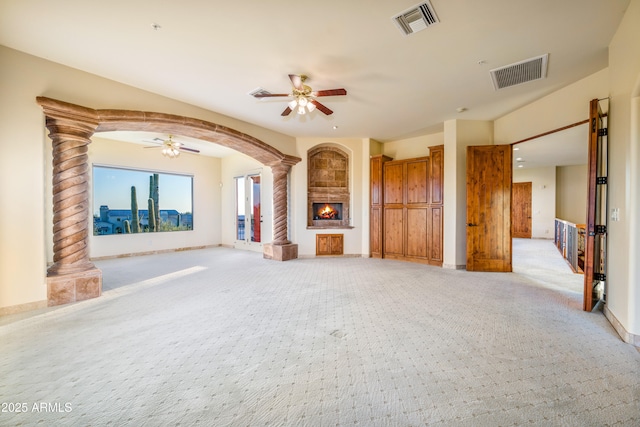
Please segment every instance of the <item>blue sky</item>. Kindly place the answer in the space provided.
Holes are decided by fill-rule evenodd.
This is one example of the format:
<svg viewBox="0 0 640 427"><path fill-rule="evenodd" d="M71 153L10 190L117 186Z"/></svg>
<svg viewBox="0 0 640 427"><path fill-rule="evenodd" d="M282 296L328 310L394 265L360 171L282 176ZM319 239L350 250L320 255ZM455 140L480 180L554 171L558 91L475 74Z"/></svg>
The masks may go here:
<svg viewBox="0 0 640 427"><path fill-rule="evenodd" d="M147 209L147 201L149 197L149 178L154 172L127 169L123 169L99 166L93 166L93 209L95 214L99 214L100 205L106 205L111 209L131 209L131 186L135 186L139 209ZM192 212L192 176L160 173L159 182L159 201L160 209L174 209L181 213Z"/></svg>

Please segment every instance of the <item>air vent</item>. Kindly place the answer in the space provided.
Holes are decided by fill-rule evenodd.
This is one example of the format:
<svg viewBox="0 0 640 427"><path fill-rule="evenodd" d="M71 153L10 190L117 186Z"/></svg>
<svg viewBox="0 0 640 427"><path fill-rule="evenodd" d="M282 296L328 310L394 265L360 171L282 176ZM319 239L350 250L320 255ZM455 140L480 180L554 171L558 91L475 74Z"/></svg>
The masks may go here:
<svg viewBox="0 0 640 427"><path fill-rule="evenodd" d="M540 56L522 61L509 65L491 70L490 73L495 90L501 89L520 84L545 78L547 73L548 53Z"/></svg>
<svg viewBox="0 0 640 427"><path fill-rule="evenodd" d="M256 97L256 95L269 95L272 93L260 87L259 87L248 93L251 96Z"/></svg>
<svg viewBox="0 0 640 427"><path fill-rule="evenodd" d="M403 33L405 35L409 35L425 29L439 22L436 14L432 6L428 0L407 10L400 14L393 17L393 20Z"/></svg>

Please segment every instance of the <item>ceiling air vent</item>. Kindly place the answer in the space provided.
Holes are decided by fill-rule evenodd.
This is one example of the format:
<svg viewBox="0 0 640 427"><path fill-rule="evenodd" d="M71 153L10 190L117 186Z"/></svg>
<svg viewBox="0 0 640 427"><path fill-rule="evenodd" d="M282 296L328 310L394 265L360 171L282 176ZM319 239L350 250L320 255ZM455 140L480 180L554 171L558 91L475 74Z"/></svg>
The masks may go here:
<svg viewBox="0 0 640 427"><path fill-rule="evenodd" d="M257 95L269 95L272 93L260 87L259 87L249 92L249 95L254 97Z"/></svg>
<svg viewBox="0 0 640 427"><path fill-rule="evenodd" d="M432 6L428 0L411 8L398 15L394 16L393 19L404 35L409 35L422 30L426 29L426 28L439 22L436 14Z"/></svg>
<svg viewBox="0 0 640 427"><path fill-rule="evenodd" d="M548 53L540 56L532 58L502 67L490 70L490 73L495 90L501 89L520 84L545 78L547 73Z"/></svg>

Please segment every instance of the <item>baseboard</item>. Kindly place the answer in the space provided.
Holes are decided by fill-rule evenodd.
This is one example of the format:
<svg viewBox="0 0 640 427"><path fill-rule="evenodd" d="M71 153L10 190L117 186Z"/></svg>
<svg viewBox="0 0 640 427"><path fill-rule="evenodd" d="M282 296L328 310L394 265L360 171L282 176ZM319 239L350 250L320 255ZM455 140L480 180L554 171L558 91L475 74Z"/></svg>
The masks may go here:
<svg viewBox="0 0 640 427"><path fill-rule="evenodd" d="M43 300L41 301L31 302L12 306L4 307L0 307L0 317L10 315L31 311L48 307L48 300Z"/></svg>
<svg viewBox="0 0 640 427"><path fill-rule="evenodd" d="M640 347L640 335L636 335L628 332L621 323L609 309L605 304L603 311L604 314L616 331L623 341L630 344L634 345L636 347Z"/></svg>
<svg viewBox="0 0 640 427"><path fill-rule="evenodd" d="M449 264L443 264L442 267L444 269L462 270L466 270L466 264L459 265Z"/></svg>
<svg viewBox="0 0 640 427"><path fill-rule="evenodd" d="M114 259L131 257L138 256L150 255L175 252L204 249L209 248L218 247L222 246L219 244L217 245L206 245L190 247L177 248L161 250L149 251L142 252L121 254L108 256L96 257L91 257L91 261L97 261Z"/></svg>
<svg viewBox="0 0 640 427"><path fill-rule="evenodd" d="M368 255L358 254L351 254L331 255L327 255L305 254L298 254L298 259L303 259L326 258L369 258L369 256Z"/></svg>

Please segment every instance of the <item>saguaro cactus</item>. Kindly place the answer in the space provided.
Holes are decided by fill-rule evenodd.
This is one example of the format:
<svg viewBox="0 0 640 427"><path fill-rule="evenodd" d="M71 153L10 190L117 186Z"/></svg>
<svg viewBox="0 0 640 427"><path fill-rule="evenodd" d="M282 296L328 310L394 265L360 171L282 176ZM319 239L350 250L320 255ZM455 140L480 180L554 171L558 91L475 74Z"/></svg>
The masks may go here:
<svg viewBox="0 0 640 427"><path fill-rule="evenodd" d="M157 231L156 228L157 224L156 223L156 219L154 202L155 201L151 198L148 199L148 204L149 232L153 232Z"/></svg>
<svg viewBox="0 0 640 427"><path fill-rule="evenodd" d="M136 187L132 185L131 190L131 211L132 215L131 232L134 233L140 233L138 206L137 202Z"/></svg>
<svg viewBox="0 0 640 427"><path fill-rule="evenodd" d="M155 210L155 219L156 229L159 229L160 225L160 220L159 197L159 174L154 174L150 176L150 181L149 198L153 199Z"/></svg>

